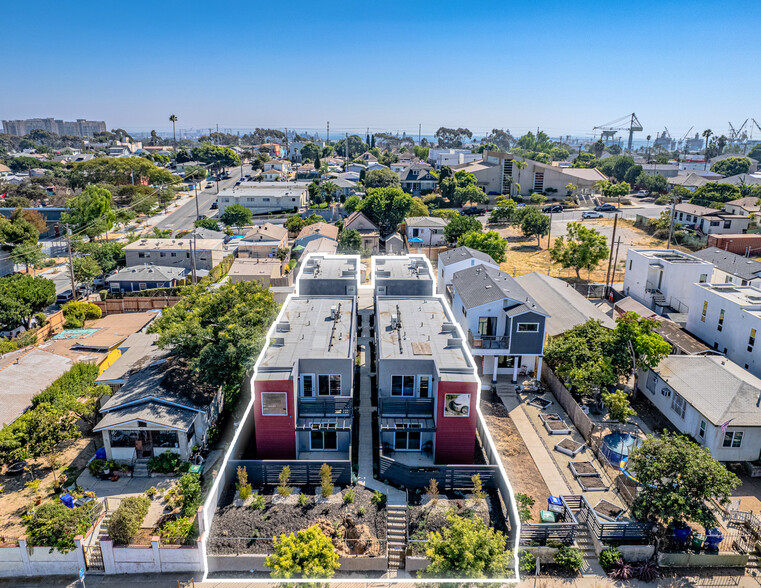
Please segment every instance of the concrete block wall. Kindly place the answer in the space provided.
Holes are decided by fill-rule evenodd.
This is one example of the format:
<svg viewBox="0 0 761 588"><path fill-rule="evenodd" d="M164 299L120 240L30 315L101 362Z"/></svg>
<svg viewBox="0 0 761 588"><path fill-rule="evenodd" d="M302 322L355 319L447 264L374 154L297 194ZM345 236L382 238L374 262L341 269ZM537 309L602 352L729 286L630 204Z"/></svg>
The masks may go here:
<svg viewBox="0 0 761 588"><path fill-rule="evenodd" d="M81 545L82 537L78 535L75 539L75 548L67 553L62 553L56 550L52 550L48 547L28 547L26 537L20 537L18 545L0 545L0 577L67 575L76 576L80 568L85 568L84 554Z"/></svg>
<svg viewBox="0 0 761 588"><path fill-rule="evenodd" d="M159 536L153 536L150 546L114 546L112 540L101 540L101 546L106 574L154 573L196 571L203 571L202 547L200 537L195 545L189 546L173 546L160 545Z"/></svg>

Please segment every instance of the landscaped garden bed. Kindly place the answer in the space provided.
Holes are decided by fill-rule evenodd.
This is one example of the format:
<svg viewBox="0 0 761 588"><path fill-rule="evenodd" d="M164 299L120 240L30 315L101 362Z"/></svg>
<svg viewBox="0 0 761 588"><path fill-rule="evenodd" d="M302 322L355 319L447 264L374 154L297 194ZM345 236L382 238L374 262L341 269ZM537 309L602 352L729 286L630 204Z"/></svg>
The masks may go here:
<svg viewBox="0 0 761 588"><path fill-rule="evenodd" d="M555 445L555 449L560 452L570 456L574 457L584 449L586 445L569 438L565 438Z"/></svg>
<svg viewBox="0 0 761 588"><path fill-rule="evenodd" d="M356 486L342 489L328 498L322 498L318 487L301 487L285 499L272 487L260 488L247 506L235 506L237 491L232 485L225 494L213 519L208 545L208 552L215 555L256 554L270 554L274 552L272 538L283 533L289 534L316 525L333 541L339 555L385 556L386 520L385 497L361 486Z"/></svg>

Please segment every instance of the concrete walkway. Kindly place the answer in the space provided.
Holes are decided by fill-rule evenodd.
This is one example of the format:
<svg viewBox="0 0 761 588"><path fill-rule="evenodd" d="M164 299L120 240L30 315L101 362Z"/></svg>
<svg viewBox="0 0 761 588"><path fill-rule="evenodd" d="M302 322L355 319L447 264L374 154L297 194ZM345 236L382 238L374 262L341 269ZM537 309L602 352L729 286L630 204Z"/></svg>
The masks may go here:
<svg viewBox="0 0 761 588"><path fill-rule="evenodd" d="M373 459L374 451L372 426L373 414L376 410L372 405L371 373L369 344L371 340L370 333L370 318L373 314L374 304L372 292L360 292L358 298L358 315L362 317L362 328L358 335L357 341L361 349L360 382L360 395L354 399L359 405L360 420L359 425L358 482L370 489L379 491L386 494L388 505L407 505L405 492L387 485L375 479L373 475Z"/></svg>
<svg viewBox="0 0 761 588"><path fill-rule="evenodd" d="M510 416L543 478L552 496L566 495L571 493L562 474L557 467L555 461L552 457L525 413L516 396L508 394L499 394L500 398L508 411Z"/></svg>

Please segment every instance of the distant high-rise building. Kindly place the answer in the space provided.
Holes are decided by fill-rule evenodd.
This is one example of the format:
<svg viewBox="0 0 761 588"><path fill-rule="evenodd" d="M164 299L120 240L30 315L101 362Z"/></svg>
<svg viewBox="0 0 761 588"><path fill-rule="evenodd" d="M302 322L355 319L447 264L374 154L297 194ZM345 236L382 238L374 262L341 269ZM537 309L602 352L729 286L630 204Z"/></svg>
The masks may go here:
<svg viewBox="0 0 761 588"><path fill-rule="evenodd" d="M66 135L91 138L98 133L107 131L105 121L89 121L85 119L78 119L75 121L66 121L50 118L34 118L23 120L3 120L3 133L19 136L23 136L35 129L41 129L61 135Z"/></svg>

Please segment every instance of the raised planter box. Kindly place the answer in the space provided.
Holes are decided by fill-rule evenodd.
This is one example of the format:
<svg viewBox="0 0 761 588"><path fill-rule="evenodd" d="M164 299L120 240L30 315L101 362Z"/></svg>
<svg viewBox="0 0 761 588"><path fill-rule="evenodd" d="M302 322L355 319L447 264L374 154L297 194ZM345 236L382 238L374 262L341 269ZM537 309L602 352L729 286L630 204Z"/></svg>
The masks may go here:
<svg viewBox="0 0 761 588"><path fill-rule="evenodd" d="M406 561L405 568L407 572L415 572L426 568L430 563L430 559L426 556L417 555L413 556L407 556Z"/></svg>
<svg viewBox="0 0 761 588"><path fill-rule="evenodd" d="M555 555L559 552L559 548L543 546L529 546L525 547L521 547L518 549L532 553L541 564L553 564Z"/></svg>
<svg viewBox="0 0 761 588"><path fill-rule="evenodd" d="M761 477L761 461L754 461L752 462L744 462L744 465L747 472L751 477Z"/></svg>
<svg viewBox="0 0 761 588"><path fill-rule="evenodd" d="M539 416L543 423L552 422L563 422L561 417L555 413L540 413Z"/></svg>
<svg viewBox="0 0 761 588"><path fill-rule="evenodd" d="M583 477L597 477L601 476L591 461L573 461L569 463L569 467L576 478Z"/></svg>
<svg viewBox="0 0 761 588"><path fill-rule="evenodd" d="M660 552L657 557L658 565L665 567L697 567L720 568L742 568L746 566L748 559L748 554L743 554L730 552L726 553L697 553L683 552L668 553Z"/></svg>
<svg viewBox="0 0 761 588"><path fill-rule="evenodd" d="M536 407L542 410L546 410L549 406L553 404L553 402L544 398L537 396L527 403L528 405Z"/></svg>
<svg viewBox="0 0 761 588"><path fill-rule="evenodd" d="M627 510L622 507L604 499L602 499L592 508L601 519L609 521L615 521Z"/></svg>
<svg viewBox="0 0 761 588"><path fill-rule="evenodd" d="M560 421L545 421L544 425L549 434L554 435L569 435L571 432L568 426L564 422Z"/></svg>
<svg viewBox="0 0 761 588"><path fill-rule="evenodd" d="M647 561L651 559L655 552L655 545L650 544L648 545L617 545L616 547L622 555L623 559L627 562L638 562Z"/></svg>
<svg viewBox="0 0 761 588"><path fill-rule="evenodd" d="M607 491L608 489L607 485L603 482L602 478L598 476L586 476L577 478L577 480L580 485L585 492L596 491Z"/></svg>
<svg viewBox="0 0 761 588"><path fill-rule="evenodd" d="M565 438L555 445L555 450L569 456L574 457L584 449L586 445L569 438Z"/></svg>

